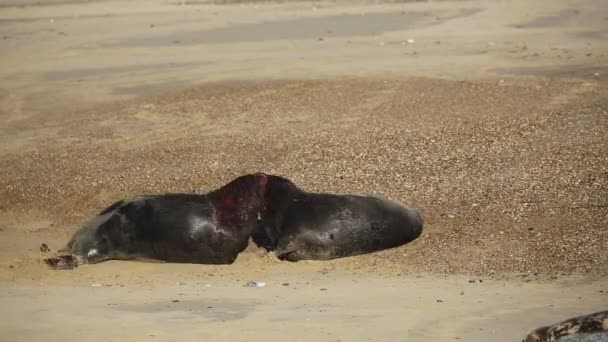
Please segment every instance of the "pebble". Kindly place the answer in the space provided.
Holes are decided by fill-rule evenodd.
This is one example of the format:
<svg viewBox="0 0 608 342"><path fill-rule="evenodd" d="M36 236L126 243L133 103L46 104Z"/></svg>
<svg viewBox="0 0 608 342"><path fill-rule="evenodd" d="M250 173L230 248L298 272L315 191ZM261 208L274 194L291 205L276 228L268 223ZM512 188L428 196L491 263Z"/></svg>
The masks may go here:
<svg viewBox="0 0 608 342"><path fill-rule="evenodd" d="M308 191L379 194L420 208L429 226L418 240L404 247L343 261L346 269L364 272L373 268L415 274L422 272L490 276L490 269L501 275L529 270L546 274L587 270L604 276L608 271L608 260L601 246L607 244L605 203L606 184L605 133L607 125L604 99L591 70L588 74L593 91L584 91L556 107L545 106L574 88L556 78L548 82L510 78L501 86L487 82L391 78L390 83L366 78L331 80L307 80L247 84L235 88L205 85L179 92L82 112L74 110L69 117L54 117L53 124L74 137L69 144L57 139L48 144L32 141L32 148L3 154L2 161L0 208L7 211L30 210L46 206L60 225L76 225L90 218L88 214L102 209L107 199L99 191L108 191L112 197L147 192L185 191L195 184L202 189L211 189L251 170L268 170L286 176ZM142 105L155 103L150 115L180 118L157 125L150 123L149 132L158 135L159 141L147 144L127 131L123 135L133 140L125 150L121 130L95 130L107 118L135 122ZM220 130L237 125L232 135L203 139L197 129L204 126L201 116L213 118ZM471 203L480 203L472 215L464 215L458 220L440 217L443 208L464 213L471 209ZM304 114L306 119L294 126L282 125L282 118ZM183 133L164 139L164 129L182 129ZM248 124L241 122L242 116L252 120ZM450 156L448 161L436 162L443 156ZM191 144L198 139L206 146ZM93 181L104 186L91 188Z"/></svg>
<svg viewBox="0 0 608 342"><path fill-rule="evenodd" d="M45 243L44 243L40 245L40 252L45 253L47 253L51 251L51 250L47 244Z"/></svg>
<svg viewBox="0 0 608 342"><path fill-rule="evenodd" d="M442 215L441 216L449 218L454 218L460 215L459 214L459 213L455 211L449 211L442 213Z"/></svg>
<svg viewBox="0 0 608 342"><path fill-rule="evenodd" d="M267 283L263 281L250 281L244 286L249 287L259 287L257 288L266 287L267 285Z"/></svg>

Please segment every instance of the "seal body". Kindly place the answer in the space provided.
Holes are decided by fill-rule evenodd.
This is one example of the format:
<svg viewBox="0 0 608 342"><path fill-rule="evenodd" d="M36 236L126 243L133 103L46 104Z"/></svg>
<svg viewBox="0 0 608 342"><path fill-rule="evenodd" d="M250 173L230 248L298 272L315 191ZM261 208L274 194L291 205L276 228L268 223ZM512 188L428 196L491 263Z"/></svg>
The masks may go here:
<svg viewBox="0 0 608 342"><path fill-rule="evenodd" d="M268 176L266 196L266 209L262 218L253 234L254 241L269 250L273 250L279 258L291 261L306 260L326 260L356 255L378 251L399 246L416 239L422 233L423 221L418 211L382 197L311 193L300 190L289 180L276 176Z"/></svg>
<svg viewBox="0 0 608 342"><path fill-rule="evenodd" d="M576 317L560 322L556 324L539 328L534 330L527 335L523 342L573 342L577 341L582 342L597 342L604 341L608 342L608 311L601 311L590 314Z"/></svg>
<svg viewBox="0 0 608 342"><path fill-rule="evenodd" d="M225 264L232 263L241 251L245 249L252 231L264 206L266 175L255 174L240 177L221 188L204 195L190 194L170 194L143 196L117 202L101 212L75 234L67 246L67 251L81 258L88 263L95 263L110 259L150 258L171 262L214 264Z"/></svg>

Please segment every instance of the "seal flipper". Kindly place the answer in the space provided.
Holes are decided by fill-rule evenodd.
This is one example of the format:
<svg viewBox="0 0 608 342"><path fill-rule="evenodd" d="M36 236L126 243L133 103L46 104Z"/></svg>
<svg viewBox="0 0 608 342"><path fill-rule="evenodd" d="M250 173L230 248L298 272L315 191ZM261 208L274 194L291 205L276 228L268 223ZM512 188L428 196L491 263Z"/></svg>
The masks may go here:
<svg viewBox="0 0 608 342"><path fill-rule="evenodd" d="M78 267L78 262L77 258L70 254L65 255L61 255L53 257L45 258L44 261L51 269L58 270L71 270Z"/></svg>
<svg viewBox="0 0 608 342"><path fill-rule="evenodd" d="M279 251L275 251L275 255L276 255L278 259L283 260L291 261L293 262L298 261L301 259L298 254L297 250L294 248L295 249L291 249Z"/></svg>

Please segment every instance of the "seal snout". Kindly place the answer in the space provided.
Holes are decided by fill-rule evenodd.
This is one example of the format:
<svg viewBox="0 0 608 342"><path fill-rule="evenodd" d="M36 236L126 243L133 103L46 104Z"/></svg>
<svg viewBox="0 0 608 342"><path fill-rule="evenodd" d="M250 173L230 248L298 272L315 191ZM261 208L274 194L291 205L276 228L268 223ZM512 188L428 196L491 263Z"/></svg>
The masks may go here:
<svg viewBox="0 0 608 342"><path fill-rule="evenodd" d="M419 237L422 233L424 224L424 221L420 211L414 208L410 208L410 210L413 214L413 230L412 228L413 234L413 238L415 239Z"/></svg>
<svg viewBox="0 0 608 342"><path fill-rule="evenodd" d="M404 217L402 215L402 223L404 228L409 234L411 240L415 240L422 234L424 223L423 218L419 210L415 208L407 206L403 206Z"/></svg>

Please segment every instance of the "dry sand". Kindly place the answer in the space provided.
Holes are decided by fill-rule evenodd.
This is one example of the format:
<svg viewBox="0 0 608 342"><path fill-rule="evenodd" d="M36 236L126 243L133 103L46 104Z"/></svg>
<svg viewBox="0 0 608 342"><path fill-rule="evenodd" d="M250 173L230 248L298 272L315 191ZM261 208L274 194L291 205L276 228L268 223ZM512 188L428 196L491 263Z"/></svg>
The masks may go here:
<svg viewBox="0 0 608 342"><path fill-rule="evenodd" d="M475 1L381 2L41 1L8 0L0 4L0 303L2 340L87 340L102 341L179 340L256 341L271 338L310 341L517 341L531 328L608 307L608 45L608 4L604 1ZM188 191L205 192L241 174L257 170L284 175L310 191L381 194L422 209L426 224L422 238L408 245L379 253L327 262L284 263L252 247L230 266L181 265L146 262L109 262L68 271L50 271L41 263L40 243L48 243L53 251L61 247L80 223L116 199L142 192ZM243 287L250 279L267 281L266 288Z"/></svg>

